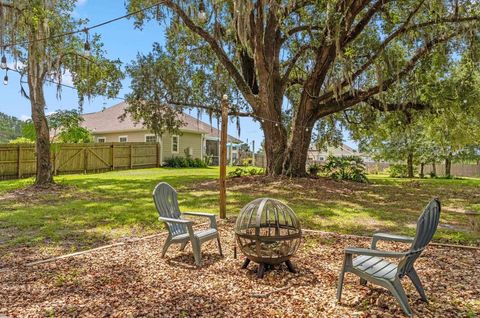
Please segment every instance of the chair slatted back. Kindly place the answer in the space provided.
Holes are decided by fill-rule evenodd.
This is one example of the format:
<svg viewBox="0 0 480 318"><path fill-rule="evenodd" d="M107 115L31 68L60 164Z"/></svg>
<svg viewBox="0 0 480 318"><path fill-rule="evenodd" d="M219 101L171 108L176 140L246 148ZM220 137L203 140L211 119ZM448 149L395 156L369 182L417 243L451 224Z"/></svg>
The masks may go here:
<svg viewBox="0 0 480 318"><path fill-rule="evenodd" d="M161 217L171 218L175 219L179 219L181 215L178 205L177 196L175 189L168 184L164 182L160 182L155 188L153 192L153 197L157 211ZM185 225L181 224L167 222L168 228L172 236L176 236L182 234L187 233L187 229Z"/></svg>
<svg viewBox="0 0 480 318"><path fill-rule="evenodd" d="M433 238L439 223L441 208L441 202L437 199L433 199L426 207L417 222L416 234L407 256L399 263L398 273L401 277L405 275L413 268L413 264Z"/></svg>

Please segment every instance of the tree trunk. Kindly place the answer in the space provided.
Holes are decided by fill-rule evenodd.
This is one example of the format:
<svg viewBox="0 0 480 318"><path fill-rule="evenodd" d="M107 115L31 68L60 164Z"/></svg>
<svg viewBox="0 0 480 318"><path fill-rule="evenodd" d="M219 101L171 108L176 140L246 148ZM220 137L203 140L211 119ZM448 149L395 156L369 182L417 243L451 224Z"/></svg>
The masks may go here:
<svg viewBox="0 0 480 318"><path fill-rule="evenodd" d="M413 153L410 152L408 155L407 160L407 169L408 176L409 178L413 178L414 176L413 157Z"/></svg>
<svg viewBox="0 0 480 318"><path fill-rule="evenodd" d="M32 117L36 133L36 176L35 185L45 185L53 183L53 177L50 153L50 145L49 130L44 110L45 110L45 101L42 87L35 87L30 85L30 93Z"/></svg>
<svg viewBox="0 0 480 318"><path fill-rule="evenodd" d="M278 126L271 122L264 121L261 124L264 134L265 139L264 148L267 162L266 167L267 170L266 173L271 176L277 176L282 174L282 165L286 148L287 142L286 132L283 127L279 123Z"/></svg>
<svg viewBox="0 0 480 318"><path fill-rule="evenodd" d="M451 177L451 157L447 157L445 160L445 175L447 178Z"/></svg>
<svg viewBox="0 0 480 318"><path fill-rule="evenodd" d="M309 145L310 147L312 129L309 124L296 124L292 129L290 138L288 144L288 146L283 159L283 165L282 174L285 175L295 177L302 177L306 176L306 167Z"/></svg>
<svg viewBox="0 0 480 318"><path fill-rule="evenodd" d="M38 29L33 29L30 38L28 57L28 83L29 87L32 118L36 133L36 176L35 185L46 185L53 184L53 174L50 153L50 141L49 130L45 110L46 104L43 89L44 77L46 73L45 57L46 53L45 45L44 41L36 41L36 38L43 38L46 33L44 29L44 23L39 23Z"/></svg>
<svg viewBox="0 0 480 318"><path fill-rule="evenodd" d="M425 163L421 162L420 167L420 175L419 173L420 178L424 178L424 169Z"/></svg>

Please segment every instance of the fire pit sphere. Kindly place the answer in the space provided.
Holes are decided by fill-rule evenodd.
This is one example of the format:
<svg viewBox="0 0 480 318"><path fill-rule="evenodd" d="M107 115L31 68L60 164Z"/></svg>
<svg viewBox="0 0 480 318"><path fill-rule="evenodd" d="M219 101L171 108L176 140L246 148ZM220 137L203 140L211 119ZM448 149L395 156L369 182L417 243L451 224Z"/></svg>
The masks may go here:
<svg viewBox="0 0 480 318"><path fill-rule="evenodd" d="M292 209L280 201L269 198L260 198L250 202L242 208L236 222L235 227L236 240L242 251L246 257L243 267L246 268L251 260L260 264L256 275L261 278L268 267L285 262L288 268L292 272L296 272L290 260L299 247L302 233L300 223L296 215Z"/></svg>

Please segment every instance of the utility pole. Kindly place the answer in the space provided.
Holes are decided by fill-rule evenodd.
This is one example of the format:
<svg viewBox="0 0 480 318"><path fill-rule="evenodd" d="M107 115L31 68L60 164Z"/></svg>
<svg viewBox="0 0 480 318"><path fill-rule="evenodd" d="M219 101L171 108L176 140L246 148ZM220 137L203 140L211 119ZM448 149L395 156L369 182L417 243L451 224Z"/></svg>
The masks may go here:
<svg viewBox="0 0 480 318"><path fill-rule="evenodd" d="M219 178L220 186L220 218L225 220L226 216L226 177L227 155L227 143L228 115L228 96L224 94L222 98L221 117L221 128L220 151L220 180Z"/></svg>

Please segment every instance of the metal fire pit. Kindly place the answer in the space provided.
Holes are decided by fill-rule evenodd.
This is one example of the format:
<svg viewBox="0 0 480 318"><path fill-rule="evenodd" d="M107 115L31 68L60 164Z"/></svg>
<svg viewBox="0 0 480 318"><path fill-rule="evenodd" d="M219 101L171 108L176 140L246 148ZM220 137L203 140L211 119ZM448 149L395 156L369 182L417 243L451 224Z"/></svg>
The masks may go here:
<svg viewBox="0 0 480 318"><path fill-rule="evenodd" d="M298 249L301 239L301 230L300 223L295 213L286 205L278 200L267 198L259 198L247 204L241 211L237 219L235 227L236 240L246 258L242 268L246 268L251 261L258 263L257 277L262 278L266 270L278 264L285 262L290 272L297 272L290 260Z"/></svg>

